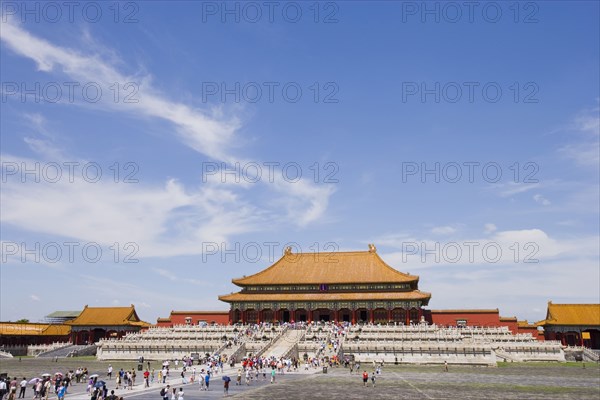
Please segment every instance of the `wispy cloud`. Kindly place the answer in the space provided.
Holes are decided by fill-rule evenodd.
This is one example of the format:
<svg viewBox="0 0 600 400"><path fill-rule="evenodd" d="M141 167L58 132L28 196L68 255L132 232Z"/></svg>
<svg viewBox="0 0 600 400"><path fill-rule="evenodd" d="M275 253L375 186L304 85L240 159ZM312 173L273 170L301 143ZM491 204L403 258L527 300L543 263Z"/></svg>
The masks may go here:
<svg viewBox="0 0 600 400"><path fill-rule="evenodd" d="M600 165L600 107L591 109L587 109L580 112L575 118L571 128L572 133L570 138L573 142L559 148L559 153L572 160L581 167L593 167L597 169Z"/></svg>
<svg viewBox="0 0 600 400"><path fill-rule="evenodd" d="M551 204L551 202L543 196L540 194L535 194L533 197L534 201L544 206L547 206Z"/></svg>
<svg viewBox="0 0 600 400"><path fill-rule="evenodd" d="M57 45L31 34L9 18L2 23L1 40L14 52L35 62L39 71L59 73L81 82L94 82L107 89L116 82L120 84L135 83L139 89L139 102L115 102L108 96L103 97L96 105L101 105L116 112L130 113L139 117L147 116L159 118L173 123L179 139L193 149L214 159L234 161L230 151L236 137L235 132L240 126L240 122L235 118L226 119L218 118L216 111L202 111L172 100L153 86L151 76L141 76L129 75L120 71L97 54L87 54Z"/></svg>
<svg viewBox="0 0 600 400"><path fill-rule="evenodd" d="M456 229L450 226L439 226L431 229L431 233L437 235L447 235L452 234L456 232Z"/></svg>
<svg viewBox="0 0 600 400"><path fill-rule="evenodd" d="M222 182L209 182L198 189L189 190L175 179L165 182L164 186L118 185L102 182L92 186L82 181L34 186L5 184L2 192L3 210L3 222L28 230L105 243L124 240L138 243L142 255L157 255L198 254L198 241L227 241L229 236L259 230L266 220L283 221L302 227L321 220L327 209L331 195L336 191L332 186L317 185L305 179L292 183L279 178L271 182L264 180L251 186L254 191L268 190L272 193L270 203L255 204L245 192L249 186L242 183L229 185ZM172 123L177 137L185 145L210 158L228 163L241 162L242 158L232 154L240 139L236 132L242 126L238 117L224 118L219 109L202 110L190 105L171 100L168 95L155 88L150 75L132 75L121 71L116 65L115 57L103 57L92 50L81 51L56 45L25 30L17 23L11 19L2 23L1 40L15 53L34 61L39 71L67 77L72 80L99 83L108 87L116 82L135 82L139 84L139 103L115 103L103 98L96 106L108 113L125 113L141 118L153 117ZM27 136L23 140L33 151L44 159L66 159L65 155L54 144L45 118L38 114L27 115L30 123L40 134L36 137ZM3 154L3 159L18 162L21 158Z"/></svg>

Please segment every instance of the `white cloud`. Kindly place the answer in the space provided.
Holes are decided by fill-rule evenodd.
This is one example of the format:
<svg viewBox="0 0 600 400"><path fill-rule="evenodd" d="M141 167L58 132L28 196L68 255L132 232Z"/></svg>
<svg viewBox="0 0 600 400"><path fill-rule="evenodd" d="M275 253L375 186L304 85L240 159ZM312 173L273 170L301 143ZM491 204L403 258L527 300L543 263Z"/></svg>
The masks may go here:
<svg viewBox="0 0 600 400"><path fill-rule="evenodd" d="M559 153L572 160L577 164L584 167L593 167L597 169L600 164L600 108L596 108L582 111L575 117L572 128L573 134L571 138L574 142L563 146L558 149Z"/></svg>
<svg viewBox="0 0 600 400"><path fill-rule="evenodd" d="M168 100L165 95L153 87L151 77L127 75L118 70L97 54L85 55L75 50L55 45L24 30L10 18L6 22L2 22L1 39L15 53L35 61L39 71L58 73L80 82L94 82L107 89L116 82L123 85L132 82L139 88L139 99L138 103L114 102L111 96L103 96L95 106L102 106L116 112L130 113L139 117L147 116L159 118L173 123L180 140L193 149L212 158L233 161L230 151L233 144L236 139L235 132L241 125L235 117L228 120L218 119L214 111L204 112L184 104Z"/></svg>
<svg viewBox="0 0 600 400"><path fill-rule="evenodd" d="M551 204L551 202L545 198L545 197L540 194L535 194L533 197L534 201L544 206L547 206Z"/></svg>
<svg viewBox="0 0 600 400"><path fill-rule="evenodd" d="M496 225L492 223L486 223L484 226L484 233L488 234L496 231L497 229Z"/></svg>
<svg viewBox="0 0 600 400"><path fill-rule="evenodd" d="M438 226L440 227L435 227L431 229L431 233L432 233L436 235L447 235L452 234L456 232L456 229L450 226Z"/></svg>
<svg viewBox="0 0 600 400"><path fill-rule="evenodd" d="M17 185L5 184L2 193L3 221L26 230L103 243L126 241L139 243L141 255L161 255L198 254L201 241L227 241L228 236L259 230L267 220L294 224L301 227L320 220L327 210L330 197L335 191L333 186L315 184L305 179L291 183L279 177L273 183L263 179L257 184L225 184L221 182L209 182L200 189L188 190L175 180L167 181L163 187L136 185L114 185L104 182L91 185L81 180L67 184ZM231 164L244 161L231 153L241 139L235 134L241 124L237 117L224 119L220 110L202 110L171 100L153 86L151 76L135 76L124 73L114 66L116 57L103 57L98 54L82 52L53 44L28 32L13 21L2 22L1 40L17 54L35 61L40 71L61 75L76 81L96 82L109 88L114 82L139 82L139 103L112 103L109 95L94 106L110 113L127 113L140 118L155 117L172 123L177 136L185 145L210 158ZM24 139L31 149L43 158L67 159L54 144L44 116L32 114L27 117L43 138L29 136ZM269 190L276 193L269 196L270 204L253 205L242 190ZM19 158L2 154L3 159ZM284 215L278 210L282 205L284 210Z"/></svg>
<svg viewBox="0 0 600 400"><path fill-rule="evenodd" d="M33 294L31 294L30 297L31 300L35 301L39 301L41 300L37 295Z"/></svg>
<svg viewBox="0 0 600 400"><path fill-rule="evenodd" d="M510 197L517 194L526 192L535 189L539 187L539 183L509 182L507 183L497 183L490 187L494 189L492 190L497 190L499 195L502 197Z"/></svg>
<svg viewBox="0 0 600 400"><path fill-rule="evenodd" d="M551 237L541 229L525 229L509 231L496 231L492 236L485 238L456 238L452 240L441 241L428 238L410 239L406 238L393 243L394 247L400 251L384 253L384 259L397 266L408 265L412 269L420 269L444 266L453 268L468 266L474 271L483 268L491 267L496 268L517 265L539 265L548 261L572 259L575 264L580 259L597 259L599 255L597 244L600 238L596 236L581 237L576 239L566 238L559 239Z"/></svg>

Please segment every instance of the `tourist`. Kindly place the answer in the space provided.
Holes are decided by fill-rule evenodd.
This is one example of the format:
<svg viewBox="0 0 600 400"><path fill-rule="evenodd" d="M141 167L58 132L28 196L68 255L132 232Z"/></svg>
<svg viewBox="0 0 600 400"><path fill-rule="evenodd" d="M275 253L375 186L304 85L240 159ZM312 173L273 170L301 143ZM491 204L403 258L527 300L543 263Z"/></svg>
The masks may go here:
<svg viewBox="0 0 600 400"><path fill-rule="evenodd" d="M118 398L115 394L115 391L113 390L111 390L111 394L105 399L110 400L118 400Z"/></svg>
<svg viewBox="0 0 600 400"><path fill-rule="evenodd" d="M28 383L26 378L24 376L22 380L19 384L20 388L18 399L19 398L25 398L25 395L27 384Z"/></svg>
<svg viewBox="0 0 600 400"><path fill-rule="evenodd" d="M444 371L447 372L448 372L448 365L447 361L444 361Z"/></svg>
<svg viewBox="0 0 600 400"><path fill-rule="evenodd" d="M363 386L366 387L368 382L369 376L369 374L365 371L364 370L362 376L363 382Z"/></svg>
<svg viewBox="0 0 600 400"><path fill-rule="evenodd" d="M224 377L224 396L228 396L229 385L230 381L229 377Z"/></svg>
<svg viewBox="0 0 600 400"><path fill-rule="evenodd" d="M4 379L0 379L0 399L3 399L5 394L8 392L7 384L5 380Z"/></svg>
<svg viewBox="0 0 600 400"><path fill-rule="evenodd" d="M163 398L163 400L168 400L169 393L170 389L170 385L165 386L167 387L163 387L162 391L161 389L161 394Z"/></svg>
<svg viewBox="0 0 600 400"><path fill-rule="evenodd" d="M150 377L150 381L152 385L154 383L155 375L155 371L156 370L152 369Z"/></svg>
<svg viewBox="0 0 600 400"><path fill-rule="evenodd" d="M8 400L15 400L16 398L17 380L17 379L18 378L14 377L9 386L9 393Z"/></svg>
<svg viewBox="0 0 600 400"><path fill-rule="evenodd" d="M43 396L44 400L48 400L51 388L51 383L50 379L46 379L46 380L43 387ZM88 391L89 393L89 390Z"/></svg>
<svg viewBox="0 0 600 400"><path fill-rule="evenodd" d="M210 378L210 374L208 370L205 376L205 381L206 389L208 392L209 388Z"/></svg>
<svg viewBox="0 0 600 400"><path fill-rule="evenodd" d="M107 372L107 375L108 379L112 379L112 376L113 368L111 364L109 364Z"/></svg>
<svg viewBox="0 0 600 400"><path fill-rule="evenodd" d="M180 388L178 393L177 400L184 400L184 393L183 388Z"/></svg>
<svg viewBox="0 0 600 400"><path fill-rule="evenodd" d="M236 384L237 386L241 385L242 373L241 367L240 369L238 369Z"/></svg>
<svg viewBox="0 0 600 400"><path fill-rule="evenodd" d="M63 382L57 392L57 394L58 400L63 400L65 396L66 392L66 387L64 383Z"/></svg>
<svg viewBox="0 0 600 400"><path fill-rule="evenodd" d="M206 390L205 377L204 369L201 369L198 382L199 382L200 390Z"/></svg>
<svg viewBox="0 0 600 400"><path fill-rule="evenodd" d="M271 384L275 383L275 379L276 373L274 365L271 370L271 380L270 382Z"/></svg>
<svg viewBox="0 0 600 400"><path fill-rule="evenodd" d="M43 384L42 380L38 380L35 385L34 388L34 399L37 399L42 397Z"/></svg>
<svg viewBox="0 0 600 400"><path fill-rule="evenodd" d="M143 375L144 379L144 387L149 388L147 387L151 387L150 386L149 382L150 372L146 369Z"/></svg>
<svg viewBox="0 0 600 400"><path fill-rule="evenodd" d="M372 387L375 387L375 381L376 379L375 372L372 372L371 379L372 383Z"/></svg>

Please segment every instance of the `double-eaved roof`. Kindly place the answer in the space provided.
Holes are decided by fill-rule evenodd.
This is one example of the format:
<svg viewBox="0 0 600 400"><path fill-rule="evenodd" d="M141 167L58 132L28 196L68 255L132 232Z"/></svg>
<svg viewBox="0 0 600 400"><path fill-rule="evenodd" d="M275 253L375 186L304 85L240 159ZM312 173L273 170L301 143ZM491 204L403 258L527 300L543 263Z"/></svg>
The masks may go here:
<svg viewBox="0 0 600 400"><path fill-rule="evenodd" d="M282 257L271 266L253 275L231 281L244 289L240 292L219 296L219 299L226 302L276 302L293 301L297 302L314 301L419 301L426 305L431 297L431 293L421 292L416 288L420 277L398 271L384 262L376 252L374 246L370 245L370 251L359 251L320 253L293 253L288 249ZM306 291L297 287L305 285L324 287L317 292ZM360 285L363 289L352 291L352 288L343 285ZM394 285L397 284L409 284L402 288L380 285ZM257 291L245 289L253 286L259 287ZM330 285L341 285L335 288Z"/></svg>
<svg viewBox="0 0 600 400"><path fill-rule="evenodd" d="M294 253L288 252L271 266L253 275L232 280L233 283L239 286L262 285L274 285L341 284L400 283L417 282L419 277L397 271L383 261L375 251L354 251L350 252L312 253Z"/></svg>

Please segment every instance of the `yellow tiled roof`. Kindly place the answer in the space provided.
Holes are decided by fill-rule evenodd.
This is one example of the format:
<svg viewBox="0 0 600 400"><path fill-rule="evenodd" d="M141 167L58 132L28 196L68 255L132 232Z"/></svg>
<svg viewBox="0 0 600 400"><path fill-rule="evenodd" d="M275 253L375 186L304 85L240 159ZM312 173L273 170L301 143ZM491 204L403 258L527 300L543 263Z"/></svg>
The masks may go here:
<svg viewBox="0 0 600 400"><path fill-rule="evenodd" d="M271 266L251 276L232 280L233 283L239 286L254 285L292 284L320 284L343 283L402 283L418 281L419 277L400 272L386 264L375 251L356 251L352 252L312 253L287 253Z"/></svg>
<svg viewBox="0 0 600 400"><path fill-rule="evenodd" d="M89 307L86 305L84 309L78 317L65 323L72 326L114 326L121 325L140 326L142 327L151 325L150 324L140 320L136 313L133 305L126 307Z"/></svg>
<svg viewBox="0 0 600 400"><path fill-rule="evenodd" d="M57 324L47 324L25 323L20 323L0 322L0 335L29 336L64 336L69 335L71 330L70 326Z"/></svg>
<svg viewBox="0 0 600 400"><path fill-rule="evenodd" d="M259 294L235 293L228 295L219 296L219 299L226 302L247 301L251 302L286 301L296 301L300 302L309 301L359 301L382 300L429 300L432 294L428 293L417 291L407 292L382 292L352 293L271 293Z"/></svg>
<svg viewBox="0 0 600 400"><path fill-rule="evenodd" d="M600 304L554 304L549 301L546 320L538 322L538 325L596 325L600 326Z"/></svg>

